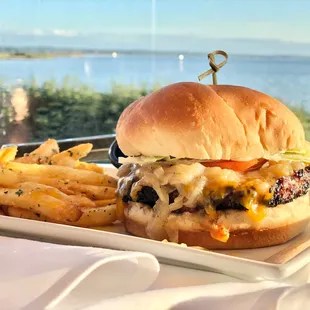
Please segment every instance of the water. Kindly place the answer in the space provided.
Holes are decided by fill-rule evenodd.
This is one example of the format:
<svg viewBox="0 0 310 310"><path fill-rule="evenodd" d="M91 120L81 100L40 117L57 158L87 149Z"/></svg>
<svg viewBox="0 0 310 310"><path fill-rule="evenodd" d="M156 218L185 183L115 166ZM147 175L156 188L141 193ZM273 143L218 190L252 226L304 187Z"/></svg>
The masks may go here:
<svg viewBox="0 0 310 310"><path fill-rule="evenodd" d="M163 85L179 81L198 81L197 76L209 68L207 57L193 57L185 56L184 60L180 61L177 56L121 56L114 58L107 56L93 56L57 58L51 59L24 59L0 60L0 79L8 84L15 83L19 79L27 81L34 77L40 83L52 79L61 83L66 76L72 76L89 85L99 91L109 91L112 81L125 84L133 84L138 86L143 84L150 85L157 83ZM259 90L282 100L286 103L302 104L310 109L310 58L286 57L231 56L228 62L218 74L218 80L220 84L228 84L241 85ZM211 76L202 81L205 83L211 83Z"/></svg>

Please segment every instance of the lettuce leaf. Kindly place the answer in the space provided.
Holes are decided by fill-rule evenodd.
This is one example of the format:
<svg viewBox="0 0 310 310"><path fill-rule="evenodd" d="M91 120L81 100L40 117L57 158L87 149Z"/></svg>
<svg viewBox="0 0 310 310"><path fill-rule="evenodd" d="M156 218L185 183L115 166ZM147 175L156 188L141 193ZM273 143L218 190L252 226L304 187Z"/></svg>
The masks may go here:
<svg viewBox="0 0 310 310"><path fill-rule="evenodd" d="M307 141L305 145L304 149L300 150L296 149L288 150L282 153L269 156L268 160L284 160L297 161L301 161L306 163L310 163L310 143Z"/></svg>
<svg viewBox="0 0 310 310"><path fill-rule="evenodd" d="M127 158L121 157L119 159L119 163L124 164L128 163L137 164L142 164L155 163L161 161L176 163L188 163L201 162L204 160L193 159L175 158L160 156L154 156L150 157L144 156L136 156L132 157L125 157ZM270 160L278 161L283 160L296 161L300 161L306 163L310 163L310 142L306 142L304 149L301 150L295 149L288 150L284 152L271 155L266 157L265 159Z"/></svg>
<svg viewBox="0 0 310 310"><path fill-rule="evenodd" d="M160 157L154 156L156 157L136 156L138 157L125 157L127 158L121 157L118 159L119 163L124 164L128 163L139 164L155 163L156 162L165 159L165 157Z"/></svg>

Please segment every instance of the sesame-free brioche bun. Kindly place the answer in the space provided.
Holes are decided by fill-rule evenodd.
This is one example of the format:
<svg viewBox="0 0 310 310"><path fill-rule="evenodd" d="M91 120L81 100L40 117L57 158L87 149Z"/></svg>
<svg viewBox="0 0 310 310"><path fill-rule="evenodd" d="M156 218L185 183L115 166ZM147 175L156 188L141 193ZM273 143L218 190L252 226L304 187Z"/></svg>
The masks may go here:
<svg viewBox="0 0 310 310"><path fill-rule="evenodd" d="M226 226L230 231L230 236L227 242L222 242L217 240L212 237L208 228L208 224L212 224L207 214L203 217L193 213L184 213L180 215L171 214L168 218L167 224L161 230L156 232L156 236L152 235L153 232L148 230L148 226L154 214L153 209L138 203L132 203L129 207L125 209L124 218L124 224L127 231L136 236L160 240L166 239L173 242L184 243L189 246L200 246L209 249L244 249L257 248L277 245L285 243L303 232L309 224L310 216L310 212L309 195L307 194L289 203L266 209L266 217L260 222L255 222L250 219L245 211L231 210L224 212L218 211L219 216L217 220L217 224Z"/></svg>
<svg viewBox="0 0 310 310"><path fill-rule="evenodd" d="M284 105L275 99L265 94L245 87L224 85L207 85L191 82L183 82L170 85L139 99L127 107L120 116L116 130L116 137L119 147L126 156L172 156L178 158L185 158L213 160L250 160L256 158L267 158L271 155L291 149L303 149L305 142L305 136L303 128L297 117Z"/></svg>

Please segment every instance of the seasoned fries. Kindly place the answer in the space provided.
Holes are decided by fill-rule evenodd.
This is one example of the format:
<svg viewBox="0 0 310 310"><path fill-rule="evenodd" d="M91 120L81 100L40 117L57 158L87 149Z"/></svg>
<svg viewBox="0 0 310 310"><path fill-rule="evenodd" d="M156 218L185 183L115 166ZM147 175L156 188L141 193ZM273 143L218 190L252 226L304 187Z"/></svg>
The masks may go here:
<svg viewBox="0 0 310 310"><path fill-rule="evenodd" d="M38 213L35 213L26 209L17 208L11 207L5 207L5 213L10 216L22 218L47 222L51 222L61 224L65 224L73 226L86 227L97 227L102 226L109 225L117 220L116 215L116 210L115 205L109 205L105 207L88 208L82 210L82 215L78 220L74 222L70 222L63 220L58 220L52 219Z"/></svg>
<svg viewBox="0 0 310 310"><path fill-rule="evenodd" d="M75 168L85 170L93 171L99 173L104 173L104 172L103 168L98 166L98 165L90 163L80 162L76 162L76 164Z"/></svg>
<svg viewBox="0 0 310 310"><path fill-rule="evenodd" d="M9 162L5 164L4 168L8 169L14 172L23 173L27 175L40 176L46 176L57 179L75 181L82 184L93 185L99 185L103 186L116 187L117 181L113 178L109 176L90 171L83 170L60 166L55 165L26 164L13 162Z"/></svg>
<svg viewBox="0 0 310 310"><path fill-rule="evenodd" d="M81 144L77 146L71 148L55 155L51 158L51 163L55 165L62 165L67 166L66 163L68 159L73 163L72 166L73 168L75 165L77 160L79 160L84 157L86 157L91 150L93 146L89 143L87 144Z"/></svg>
<svg viewBox="0 0 310 310"><path fill-rule="evenodd" d="M109 205L116 204L116 200L115 198L113 199L103 200L99 200L95 201L95 203L97 207L101 207Z"/></svg>
<svg viewBox="0 0 310 310"><path fill-rule="evenodd" d="M70 221L74 221L78 220L81 216L81 212L76 205L67 201L60 196L59 192L51 193L47 193L43 190L39 188L33 187L28 183L20 184L18 189L0 189L0 200L1 204L7 206L11 206L32 211L36 213L42 214L56 220L60 220L64 218Z"/></svg>
<svg viewBox="0 0 310 310"><path fill-rule="evenodd" d="M117 220L116 211L116 192L117 180L110 176L104 174L104 169L94 164L79 161L92 150L92 145L88 143L79 145L59 153L59 146L55 140L49 139L32 152L20 158L16 158L17 146L0 149L0 215L5 215L27 219L51 222L84 227L92 227L112 224Z"/></svg>
<svg viewBox="0 0 310 310"><path fill-rule="evenodd" d="M26 209L17 208L8 206L4 207L4 214L6 214L10 216L15 217L27 219L38 220L43 221L47 221L47 217L44 216L40 214L41 213L36 214Z"/></svg>
<svg viewBox="0 0 310 310"><path fill-rule="evenodd" d="M59 153L59 147L56 140L52 139L49 139L35 150L29 154L25 154L24 157L16 159L15 161L23 163L32 164L36 163L39 164L48 164L52 157L54 155Z"/></svg>
<svg viewBox="0 0 310 310"><path fill-rule="evenodd" d="M115 196L115 188L113 187L98 186L90 185L82 185L76 182L71 182L67 185L69 189L75 192L78 192L82 194L85 194L88 198L101 200L114 198Z"/></svg>
<svg viewBox="0 0 310 310"><path fill-rule="evenodd" d="M14 160L15 157L17 153L17 148L16 146L12 146L10 147L2 148L0 151L0 164L1 164Z"/></svg>
<svg viewBox="0 0 310 310"><path fill-rule="evenodd" d="M83 227L93 227L100 226L109 225L117 220L116 215L116 210L115 205L108 205L104 207L97 207L89 209L82 209L83 213L79 220L78 221L69 223L71 225Z"/></svg>

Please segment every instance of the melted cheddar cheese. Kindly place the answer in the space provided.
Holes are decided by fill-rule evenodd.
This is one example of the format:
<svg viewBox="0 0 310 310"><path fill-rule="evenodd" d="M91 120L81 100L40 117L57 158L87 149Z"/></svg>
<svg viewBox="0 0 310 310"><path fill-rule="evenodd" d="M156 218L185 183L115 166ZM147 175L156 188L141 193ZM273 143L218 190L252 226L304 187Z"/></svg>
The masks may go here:
<svg viewBox="0 0 310 310"><path fill-rule="evenodd" d="M210 233L211 237L219 241L224 242L224 243L228 241L230 234L229 235L229 230L222 226L217 226L217 227L211 230Z"/></svg>
<svg viewBox="0 0 310 310"><path fill-rule="evenodd" d="M117 197L116 200L116 215L118 220L123 221L124 217L124 210L127 204L124 202L123 202L121 197Z"/></svg>
<svg viewBox="0 0 310 310"><path fill-rule="evenodd" d="M211 219L215 220L217 216L216 210L214 206L210 205L209 205L207 206L206 206L204 210L205 210L205 212Z"/></svg>

